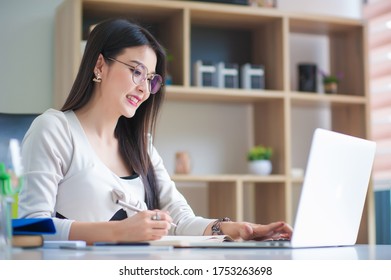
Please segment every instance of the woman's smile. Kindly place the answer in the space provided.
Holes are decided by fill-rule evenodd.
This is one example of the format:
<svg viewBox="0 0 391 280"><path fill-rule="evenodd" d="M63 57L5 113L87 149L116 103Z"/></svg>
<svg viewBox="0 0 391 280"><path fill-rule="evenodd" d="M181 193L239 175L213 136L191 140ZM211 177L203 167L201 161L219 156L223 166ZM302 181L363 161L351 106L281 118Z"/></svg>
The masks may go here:
<svg viewBox="0 0 391 280"><path fill-rule="evenodd" d="M128 102L132 105L136 107L138 106L138 103L142 100L137 96L131 95L127 95L126 97Z"/></svg>

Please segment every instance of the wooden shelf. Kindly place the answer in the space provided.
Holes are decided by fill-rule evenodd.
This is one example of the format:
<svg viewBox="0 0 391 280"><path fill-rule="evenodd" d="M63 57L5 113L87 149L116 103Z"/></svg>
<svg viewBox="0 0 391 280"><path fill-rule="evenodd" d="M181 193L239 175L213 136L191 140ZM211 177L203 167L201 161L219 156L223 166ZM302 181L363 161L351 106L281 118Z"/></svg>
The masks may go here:
<svg viewBox="0 0 391 280"><path fill-rule="evenodd" d="M166 96L168 100L185 101L206 101L243 102L250 103L270 99L282 99L288 96L292 102L296 104L329 104L333 103L350 104L360 104L364 105L368 102L367 97L338 94L324 94L300 92L296 92L286 93L282 91L266 90L254 90L232 89L222 89L210 87L211 88L203 87L187 87L172 85L166 86Z"/></svg>
<svg viewBox="0 0 391 280"><path fill-rule="evenodd" d="M368 101L366 97L348 95L338 94L324 94L310 93L296 92L292 92L290 96L291 99L294 104L347 104L345 105L353 104L357 104L366 105Z"/></svg>
<svg viewBox="0 0 391 280"><path fill-rule="evenodd" d="M193 101L204 101L208 102L212 101L217 102L237 102L250 103L270 99L280 99L284 98L284 93L280 91L262 90L253 90L231 89L207 88L193 87L171 86L167 86L166 91L166 95L168 100Z"/></svg>
<svg viewBox="0 0 391 280"><path fill-rule="evenodd" d="M284 175L275 175L261 176L245 174L227 174L205 175L179 175L175 174L171 176L173 181L178 182L232 182L255 183L260 183L265 182L263 183L277 182L281 183L285 182L286 178Z"/></svg>
<svg viewBox="0 0 391 280"><path fill-rule="evenodd" d="M335 33L347 33L354 32L362 28L363 22L360 20L327 16L322 15L318 16L312 15L295 14L291 14L289 17L289 24L290 32L299 33L319 34L328 35Z"/></svg>

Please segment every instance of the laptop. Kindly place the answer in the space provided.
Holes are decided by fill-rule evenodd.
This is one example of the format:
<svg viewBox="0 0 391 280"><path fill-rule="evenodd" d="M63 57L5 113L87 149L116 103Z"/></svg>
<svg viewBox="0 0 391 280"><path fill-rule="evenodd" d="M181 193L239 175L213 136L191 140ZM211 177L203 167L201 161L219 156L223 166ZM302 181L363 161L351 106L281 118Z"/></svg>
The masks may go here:
<svg viewBox="0 0 391 280"><path fill-rule="evenodd" d="M295 221L293 234L290 241L264 241L224 242L213 244L214 247L235 247L258 248L262 247L273 248L295 248L341 246L350 246L356 243L370 178L376 147L375 142L323 129L317 128L314 132L302 189Z"/></svg>

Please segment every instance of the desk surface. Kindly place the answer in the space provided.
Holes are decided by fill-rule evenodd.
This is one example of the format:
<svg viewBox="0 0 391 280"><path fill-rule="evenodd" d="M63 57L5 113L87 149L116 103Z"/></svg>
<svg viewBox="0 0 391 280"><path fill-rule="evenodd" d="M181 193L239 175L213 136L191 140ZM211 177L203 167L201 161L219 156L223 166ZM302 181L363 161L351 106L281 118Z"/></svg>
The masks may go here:
<svg viewBox="0 0 391 280"><path fill-rule="evenodd" d="M79 259L86 260L98 260L100 259L111 260L115 259L124 260L206 260L210 259L217 260L317 260L391 260L391 245L357 245L349 247L313 248L301 249L252 249L210 248L154 248L147 249L136 247L113 247L102 249L89 249L85 250L65 249L48 249L44 248L32 249L13 249L11 259L16 260L27 260L31 259L46 260L75 260Z"/></svg>

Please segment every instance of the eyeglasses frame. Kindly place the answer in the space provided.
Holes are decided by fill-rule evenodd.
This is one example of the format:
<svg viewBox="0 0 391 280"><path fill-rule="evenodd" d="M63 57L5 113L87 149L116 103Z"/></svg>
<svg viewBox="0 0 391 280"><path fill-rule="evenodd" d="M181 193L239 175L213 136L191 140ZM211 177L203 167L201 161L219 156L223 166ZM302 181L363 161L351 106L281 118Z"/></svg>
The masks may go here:
<svg viewBox="0 0 391 280"><path fill-rule="evenodd" d="M162 80L164 79L160 76L162 75L156 74L155 73L149 74L153 77L148 77L148 69L144 64L140 63L136 63L137 65L137 66L134 66L131 65L124 62L111 57L105 57L106 59L117 62L124 65L132 71L132 78L133 82L137 85L141 85L137 83L136 82L134 78L134 71L136 68L138 66L141 65L147 70L147 78L142 81L145 82L145 80L148 80L148 86L150 94L155 94L164 86L164 82L160 82L160 88L154 93L151 92L151 82L155 76L159 76Z"/></svg>

